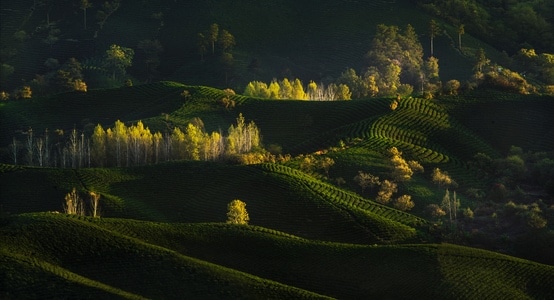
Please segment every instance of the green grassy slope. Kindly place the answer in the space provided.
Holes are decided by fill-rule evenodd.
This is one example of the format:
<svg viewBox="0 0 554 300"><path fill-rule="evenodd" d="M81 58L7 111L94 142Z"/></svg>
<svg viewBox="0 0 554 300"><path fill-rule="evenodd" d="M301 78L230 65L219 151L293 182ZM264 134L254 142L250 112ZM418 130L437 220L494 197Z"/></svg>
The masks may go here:
<svg viewBox="0 0 554 300"><path fill-rule="evenodd" d="M445 103L449 109L450 114L471 130L488 142L489 144L503 153L507 152L510 146L515 145L530 151L548 151L554 149L554 122L552 116L554 112L554 97L533 95L526 96L509 94L495 91L477 91L466 96L449 99Z"/></svg>
<svg viewBox="0 0 554 300"><path fill-rule="evenodd" d="M3 219L0 236L4 242L0 247L1 268L28 266L14 273L27 276L5 280L5 291L9 293L42 291L50 295L62 295L61 291L79 293L95 288L93 295L115 295L132 298L128 291L143 297L166 297L255 298L315 298L324 295L340 298L357 298L370 296L392 298L439 298L452 297L466 299L484 296L491 297L548 299L554 292L550 284L554 278L554 267L480 250L450 245L367 246L312 241L256 226L232 226L224 224L197 224L159 223L118 219L96 219L69 217L57 214L43 213L19 215ZM48 273L71 280L77 287L61 282L59 291L50 290L41 284ZM24 290L25 286L34 280L40 284L32 291ZM34 259L23 258L33 253Z"/></svg>
<svg viewBox="0 0 554 300"><path fill-rule="evenodd" d="M107 230L88 221L64 216L42 215L23 215L11 220L1 230L3 243L0 247L0 259L4 262L0 266L8 276L4 293L18 297L30 297L42 292L53 292L52 296L68 296L67 290L77 297L90 297L86 293L91 287L99 290L92 295L131 298L161 298L203 297L212 298L243 298L255 299L260 297L279 298L324 298L319 295L303 290L264 279L181 254L174 250L162 247L150 242ZM58 285L60 290L52 290L44 280L47 276L68 279ZM19 269L22 265L28 268L14 272L7 272L12 268ZM40 284L32 289L26 289L36 280ZM12 277L12 274L22 274L26 276ZM134 294L124 292L132 290Z"/></svg>
<svg viewBox="0 0 554 300"><path fill-rule="evenodd" d="M394 145L403 152L405 158L418 160L429 170L436 166L449 172L462 188L476 187L482 189L482 184L466 164L478 151L499 158L511 144L531 150L550 150L554 144L553 130L554 120L547 117L552 110L551 98L497 93L479 93L430 101L416 98L402 99L398 108L394 112L389 109L390 99L375 99L332 102L276 101L247 98L239 95L233 96L238 105L232 110L225 110L217 101L224 95L221 90L200 86L188 86L171 82L161 82L154 84L111 90L90 91L87 95L87 110L71 118L63 107L71 103L71 93L43 99L39 102L9 102L0 107L6 130L2 130L3 139L9 141L15 129L33 126L36 132L42 132L44 124L71 130L75 118L90 116L89 121L95 123L104 115L110 120L121 119L128 122L135 122L142 117L145 124L154 130L164 131L175 126L184 126L194 118L199 117L203 120L207 131L224 130L233 122L239 113L243 113L247 120L254 120L261 131L265 145L276 144L282 145L284 153L308 153L338 145L340 141L358 141L343 148L327 153L337 162L330 172L332 178L343 177L351 189L358 188L351 180L359 170L370 171L385 178L390 174L385 150ZM49 204L40 201L33 211L60 210L59 199L74 186L86 185L82 189L99 189L108 199L108 208L124 215L163 221L167 220L196 221L194 215L209 209L220 217L201 221L219 221L229 197L262 199L289 198L289 183L270 188L272 194L253 188L265 182L248 168L223 168L220 176L205 175L196 178L173 165L138 171L123 171L79 170L75 177L69 170L52 170L30 169L21 174L5 175L11 183L2 193L7 199L17 194L13 199L39 199L41 193L46 193L48 199L57 199ZM426 205L440 198L424 173L401 188L416 200L416 212L421 213ZM178 199L218 199L218 209L192 207L194 212L184 217L171 209ZM9 187L30 186L37 181L35 176L47 176L41 189L13 190ZM186 88L192 96L185 101L178 95ZM25 212L16 206L25 207L24 201L9 208L13 212ZM161 205L152 199L160 195L169 202ZM191 181L184 193L184 187L175 188L179 183ZM127 107L142 114L123 113ZM297 187L298 191L291 194L294 199L304 188ZM147 178L146 172L160 175ZM273 217L263 213L264 219ZM201 169L201 164L191 169ZM511 130L503 131L504 125ZM168 113L161 117L160 111ZM120 179L127 176L134 179ZM288 166L298 167L293 163Z"/></svg>
<svg viewBox="0 0 554 300"><path fill-rule="evenodd" d="M416 238L416 227L424 226L426 222L422 219L378 204L350 192L345 191L299 171L287 167L268 164L263 166L227 166L215 163L200 163L184 162L129 169L94 169L64 170L31 168L1 172L3 210L14 214L32 211L62 211L63 196L74 187L84 195L88 190L102 193L103 216L162 221L197 222L222 222L226 220L227 203L234 199L241 199L247 203L252 224L272 228L305 237L324 240L363 243L400 242ZM21 186L33 187L27 189Z"/></svg>
<svg viewBox="0 0 554 300"><path fill-rule="evenodd" d="M10 142L13 136L20 137L17 131L25 131L32 127L36 134L42 134L45 128L49 129L52 134L55 129L60 129L68 131L74 128L80 130L86 127L91 130L90 125L94 126L97 124L110 125L119 119L124 121L136 120L174 111L182 105L182 99L178 96L183 90L184 85L173 82L160 82L151 84L114 89L92 90L86 93L76 92L63 93L44 98L33 98L28 101L15 101L0 104L0 116L2 129L0 133L0 140L4 145Z"/></svg>

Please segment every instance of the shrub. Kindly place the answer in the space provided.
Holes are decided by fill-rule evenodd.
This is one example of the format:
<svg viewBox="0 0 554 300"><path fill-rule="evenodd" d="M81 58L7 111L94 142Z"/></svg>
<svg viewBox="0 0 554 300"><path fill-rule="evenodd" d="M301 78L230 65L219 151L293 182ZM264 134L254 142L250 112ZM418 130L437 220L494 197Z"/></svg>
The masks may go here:
<svg viewBox="0 0 554 300"><path fill-rule="evenodd" d="M397 184L393 182L388 180L384 180L381 184L381 187L375 200L380 203L383 204L387 204L391 199L392 195L396 192L397 192Z"/></svg>
<svg viewBox="0 0 554 300"><path fill-rule="evenodd" d="M426 210L428 215L433 218L440 218L446 215L446 213L439 205L435 204L429 204Z"/></svg>
<svg viewBox="0 0 554 300"><path fill-rule="evenodd" d="M461 86L460 82L459 81L454 79L455 80L451 80L447 81L444 87L444 90L447 94L452 95L456 95Z"/></svg>
<svg viewBox="0 0 554 300"><path fill-rule="evenodd" d="M415 203L411 200L411 196L409 195L403 195L395 199L394 206L396 208L402 211L407 211L412 209L415 205Z"/></svg>

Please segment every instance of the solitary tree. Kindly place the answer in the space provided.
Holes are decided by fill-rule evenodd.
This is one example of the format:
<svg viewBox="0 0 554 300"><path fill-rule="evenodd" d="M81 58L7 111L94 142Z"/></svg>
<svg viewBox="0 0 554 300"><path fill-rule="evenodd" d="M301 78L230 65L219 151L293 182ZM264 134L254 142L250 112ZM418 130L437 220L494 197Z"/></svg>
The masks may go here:
<svg viewBox="0 0 554 300"><path fill-rule="evenodd" d="M450 185L454 182L453 181L446 171L444 172L439 169L440 168L435 168L432 175L432 182L438 185L439 187L440 188L445 187Z"/></svg>
<svg viewBox="0 0 554 300"><path fill-rule="evenodd" d="M318 167L324 171L327 177L329 177L329 168L335 164L335 161L331 158L326 156L326 157L319 159L318 159L317 163Z"/></svg>
<svg viewBox="0 0 554 300"><path fill-rule="evenodd" d="M222 30L219 35L218 39L218 43L221 48L222 51L225 52L232 49L235 45L236 44L234 36L226 30Z"/></svg>
<svg viewBox="0 0 554 300"><path fill-rule="evenodd" d="M381 187L375 200L380 203L383 204L387 204L391 199L392 195L396 192L397 192L397 184L393 182L388 180L384 180L381 184Z"/></svg>
<svg viewBox="0 0 554 300"><path fill-rule="evenodd" d="M490 63L490 61L491 60L487 59L486 54L483 48L479 48L477 51L476 56L476 61L475 70L478 74L482 73L484 67Z"/></svg>
<svg viewBox="0 0 554 300"><path fill-rule="evenodd" d="M87 0L81 0L80 3L80 9L83 10L84 16L83 15L84 28L86 31L87 27L87 9L92 7L92 4Z"/></svg>
<svg viewBox="0 0 554 300"><path fill-rule="evenodd" d="M458 45L461 52L462 48L462 38L461 38L464 33L465 35L465 29L463 24L460 24L458 27Z"/></svg>
<svg viewBox="0 0 554 300"><path fill-rule="evenodd" d="M359 174L354 177L354 181L360 185L363 194L367 187L372 188L373 188L379 185L380 185L379 177L373 175L369 173L365 173L361 171L357 173Z"/></svg>
<svg viewBox="0 0 554 300"><path fill-rule="evenodd" d="M432 19L429 24L429 28L430 44L430 53L432 57L434 54L434 38L439 35L440 35L440 28L437 22L433 19Z"/></svg>
<svg viewBox="0 0 554 300"><path fill-rule="evenodd" d="M402 153L395 147L391 147L388 151L391 158L391 162L393 166L392 176L393 176L395 180L400 181L405 181L410 180L414 172L413 171L408 163L402 157Z"/></svg>
<svg viewBox="0 0 554 300"><path fill-rule="evenodd" d="M91 210L93 218L100 217L99 212L99 204L100 194L92 191L89 193L91 205Z"/></svg>
<svg viewBox="0 0 554 300"><path fill-rule="evenodd" d="M122 72L120 73L125 74L125 69L132 65L132 61L134 56L134 50L130 48L122 47L118 45L112 44L108 50L106 50L105 57L107 65L113 70L112 77L115 81L115 76L117 71Z"/></svg>
<svg viewBox="0 0 554 300"><path fill-rule="evenodd" d="M65 196L64 211L67 214L73 214L81 216L85 216L85 210L84 205L82 200L77 193L75 188L73 188L73 190Z"/></svg>
<svg viewBox="0 0 554 300"><path fill-rule="evenodd" d="M219 34L219 28L218 24L215 23L210 26L207 36L209 43L211 43L212 50L212 54L216 53L215 52L215 44L218 40Z"/></svg>
<svg viewBox="0 0 554 300"><path fill-rule="evenodd" d="M415 205L413 201L411 200L411 196L409 195L403 195L395 199L394 203L394 207L400 210L405 211L411 210Z"/></svg>
<svg viewBox="0 0 554 300"><path fill-rule="evenodd" d="M228 224L239 224L248 225L249 217L248 213L246 210L246 203L238 199L235 199L228 204L227 221Z"/></svg>
<svg viewBox="0 0 554 300"><path fill-rule="evenodd" d="M450 223L452 226L452 202L450 196L449 190L447 188L441 204L441 208L447 212L449 216Z"/></svg>
<svg viewBox="0 0 554 300"><path fill-rule="evenodd" d="M200 60L203 61L204 59L204 55L206 54L208 45L208 41L206 37L203 33L198 33L197 38L197 46L198 52L200 55Z"/></svg>

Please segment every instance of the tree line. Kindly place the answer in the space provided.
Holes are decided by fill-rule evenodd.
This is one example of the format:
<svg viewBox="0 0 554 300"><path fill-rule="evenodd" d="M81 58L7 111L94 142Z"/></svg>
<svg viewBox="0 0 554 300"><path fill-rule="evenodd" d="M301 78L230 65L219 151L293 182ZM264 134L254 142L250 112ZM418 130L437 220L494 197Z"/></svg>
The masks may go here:
<svg viewBox="0 0 554 300"><path fill-rule="evenodd" d="M13 164L24 164L33 166L78 168L87 167L113 167L134 166L152 164L174 160L193 160L216 161L235 158L261 148L261 137L259 129L253 121L247 123L243 115L239 114L235 124L230 125L225 135L221 130L209 133L205 131L202 120L195 118L185 128L174 127L172 131L164 132L153 132L140 121L135 124L127 125L119 120L114 123L113 127L105 129L98 123L90 136L86 136L84 132L80 132L74 128L66 136L62 130L57 130L53 133L46 130L38 137L31 128L23 134L27 137L21 142L14 137L9 147Z"/></svg>
<svg viewBox="0 0 554 300"><path fill-rule="evenodd" d="M253 81L248 83L243 93L246 96L270 99L312 100L319 101L350 100L352 95L349 88L346 84L339 84L331 83L326 86L322 83L318 84L311 80L305 88L301 80L297 78L293 80L285 78L279 81L275 79L268 84L260 81Z"/></svg>
<svg viewBox="0 0 554 300"><path fill-rule="evenodd" d="M513 54L520 49L522 45L528 45L541 51L546 51L554 48L553 22L552 15L554 15L554 3L550 1L534 1L530 0L518 1L496 1L474 0L413 0L430 13L445 20L455 26L466 24L467 29L473 34L483 39L492 45Z"/></svg>

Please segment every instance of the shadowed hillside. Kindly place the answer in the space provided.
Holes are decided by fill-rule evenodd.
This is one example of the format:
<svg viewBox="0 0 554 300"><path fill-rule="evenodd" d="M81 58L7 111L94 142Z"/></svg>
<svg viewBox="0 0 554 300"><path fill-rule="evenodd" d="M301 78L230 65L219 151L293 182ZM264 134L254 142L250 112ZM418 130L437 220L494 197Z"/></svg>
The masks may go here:
<svg viewBox="0 0 554 300"><path fill-rule="evenodd" d="M277 0L139 1L117 0L0 2L0 298L203 299L554 299L554 121L554 109L551 84L552 54L534 52L523 40L503 34L498 45L529 47L510 57L474 36L492 39L495 33L509 33L512 20L523 20L542 6L539 22L552 7L540 1L483 5L486 1L337 0L307 1ZM472 24L459 24L469 16L489 13L502 17L476 34L475 29L493 20L487 17ZM458 5L464 9L448 12L438 9ZM549 28L549 19L536 27Z"/></svg>
<svg viewBox="0 0 554 300"><path fill-rule="evenodd" d="M0 268L13 274L5 283L4 295L34 296L26 287L35 280L34 290L48 291L50 295L67 296L66 288L77 298L90 291L93 295L135 298L198 296L220 298L256 298L261 296L274 298L322 298L326 295L335 298L356 298L372 295L383 297L409 297L439 298L451 296L473 298L485 295L489 297L546 299L554 295L550 285L554 277L553 267L488 252L450 245L369 246L316 242L255 226L232 226L221 224L200 224L156 223L114 219L101 219L77 218L48 214L27 214L4 219L0 234L4 242L0 248ZM45 278L64 278L55 289L46 284ZM28 258L27 253L35 253L32 259ZM125 270L125 276L121 276L121 270ZM330 269L335 271L331 274L326 272Z"/></svg>

